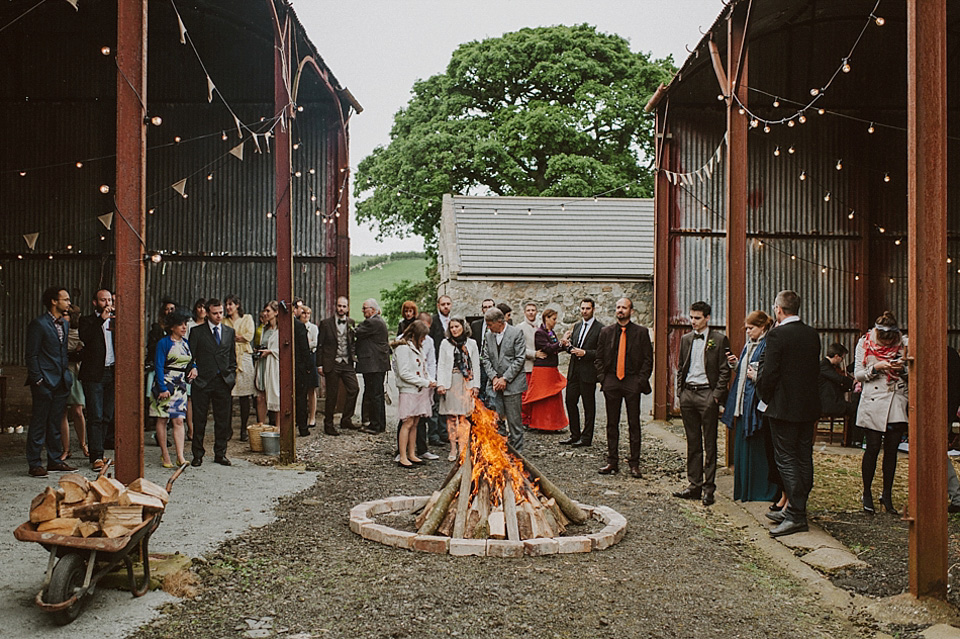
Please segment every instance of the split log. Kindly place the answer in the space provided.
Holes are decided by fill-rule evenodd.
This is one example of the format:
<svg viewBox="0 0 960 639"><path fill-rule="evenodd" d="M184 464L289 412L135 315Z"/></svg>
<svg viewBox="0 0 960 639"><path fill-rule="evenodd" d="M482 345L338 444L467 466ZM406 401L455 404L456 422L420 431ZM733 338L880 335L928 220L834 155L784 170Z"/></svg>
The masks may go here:
<svg viewBox="0 0 960 639"><path fill-rule="evenodd" d="M442 491L435 491L431 496L423 508L421 512L417 517L415 521L416 527L420 528L434 507Z"/></svg>
<svg viewBox="0 0 960 639"><path fill-rule="evenodd" d="M463 472L463 468L461 465L452 478L443 487L435 505L417 532L421 535L433 535L442 522L451 502L459 487L460 481L460 477Z"/></svg>
<svg viewBox="0 0 960 639"><path fill-rule="evenodd" d="M511 541L521 541L520 537L517 518L516 501L511 479L509 473L505 473L505 480L503 494L503 509L507 534L507 538Z"/></svg>
<svg viewBox="0 0 960 639"><path fill-rule="evenodd" d="M486 538L488 529L487 521L490 511L490 504L489 485L482 477L479 481L479 486L470 507L465 528L465 537L476 539Z"/></svg>
<svg viewBox="0 0 960 639"><path fill-rule="evenodd" d="M124 526L131 529L139 525L143 520L142 514L144 510L139 506L130 506L108 505L100 517L100 527L105 530L109 527L114 526Z"/></svg>
<svg viewBox="0 0 960 639"><path fill-rule="evenodd" d="M455 508L448 508L441 524L436 531L437 534L445 536L452 536L455 524L457 512Z"/></svg>
<svg viewBox="0 0 960 639"><path fill-rule="evenodd" d="M74 505L72 511L72 515L83 520L92 521L99 521L100 516L110 504L104 504L97 502L90 504L82 504Z"/></svg>
<svg viewBox="0 0 960 639"><path fill-rule="evenodd" d="M569 520L574 523L579 524L586 522L587 518L586 513L554 484L541 473L537 468L508 445L510 452L518 458L523 464L527 472L533 477L538 480L538 484L541 492L549 498L555 499L557 504Z"/></svg>
<svg viewBox="0 0 960 639"><path fill-rule="evenodd" d="M103 503L113 503L118 501L119 496L126 488L122 483L115 479L104 476L100 476L97 480L90 482L90 488L99 495L99 500Z"/></svg>
<svg viewBox="0 0 960 639"><path fill-rule="evenodd" d="M77 518L57 518L40 523L37 528L37 532L45 532L68 536L73 536L78 534L81 520Z"/></svg>
<svg viewBox="0 0 960 639"><path fill-rule="evenodd" d="M519 537L521 540L534 538L533 525L531 514L527 509L523 508L524 503L516 512Z"/></svg>
<svg viewBox="0 0 960 639"><path fill-rule="evenodd" d="M570 521L559 506L554 498L549 498L547 502L546 506L552 511L557 520L565 528L570 522Z"/></svg>
<svg viewBox="0 0 960 639"><path fill-rule="evenodd" d="M150 481L143 478L138 478L129 484L127 488L130 490L154 497L160 500L164 506L169 502L170 497L167 491L162 487Z"/></svg>
<svg viewBox="0 0 960 639"><path fill-rule="evenodd" d="M105 537L114 538L122 537L130 533L131 529L122 525L111 525L102 527L102 531Z"/></svg>
<svg viewBox="0 0 960 639"><path fill-rule="evenodd" d="M61 477L59 481L59 486L64 492L63 502L71 504L83 502L89 490L89 483L86 478L79 474L75 473L70 473Z"/></svg>
<svg viewBox="0 0 960 639"><path fill-rule="evenodd" d="M56 519L58 514L58 506L57 492L51 487L47 487L43 492L32 500L30 508L30 522L35 523L40 523Z"/></svg>
<svg viewBox="0 0 960 639"><path fill-rule="evenodd" d="M470 453L470 439L468 435L466 442L466 452L462 466L463 470L460 479L459 494L457 504L452 536L455 538L464 538L467 517L467 513L472 484L472 461Z"/></svg>
<svg viewBox="0 0 960 639"><path fill-rule="evenodd" d="M157 497L141 493L131 490L127 490L120 494L118 502L121 506L138 506L142 507L144 512L159 512L164 510L164 503Z"/></svg>
<svg viewBox="0 0 960 639"><path fill-rule="evenodd" d="M79 535L85 538L89 537L101 531L98 522L86 521L81 521L78 527Z"/></svg>
<svg viewBox="0 0 960 639"><path fill-rule="evenodd" d="M488 537L491 539L506 539L506 532L504 512L501 506L498 506L490 513L487 520L488 526Z"/></svg>

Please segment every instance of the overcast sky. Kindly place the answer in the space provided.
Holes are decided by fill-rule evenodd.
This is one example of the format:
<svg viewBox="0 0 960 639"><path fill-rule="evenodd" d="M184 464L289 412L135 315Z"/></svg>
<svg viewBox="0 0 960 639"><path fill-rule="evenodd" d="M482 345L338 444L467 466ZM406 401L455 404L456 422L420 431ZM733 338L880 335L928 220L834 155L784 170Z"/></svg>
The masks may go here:
<svg viewBox="0 0 960 639"><path fill-rule="evenodd" d="M444 71L453 51L462 43L492 37L527 27L589 23L604 32L618 34L630 42L631 50L649 52L657 59L672 54L678 67L687 57L686 46L694 46L724 7L719 0L293 0L294 8L324 60L344 87L348 87L365 109L351 120L350 158L353 168L378 145L387 145L394 114L408 102L414 82ZM352 254L373 254L422 249L420 237L376 241L376 230L357 225L351 214Z"/></svg>

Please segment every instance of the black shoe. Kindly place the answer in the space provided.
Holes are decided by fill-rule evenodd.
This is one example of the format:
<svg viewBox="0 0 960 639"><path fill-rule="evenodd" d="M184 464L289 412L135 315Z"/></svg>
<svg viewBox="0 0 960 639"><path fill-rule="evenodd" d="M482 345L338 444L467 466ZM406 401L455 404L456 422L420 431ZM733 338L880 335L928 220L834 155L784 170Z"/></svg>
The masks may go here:
<svg viewBox="0 0 960 639"><path fill-rule="evenodd" d="M202 464L202 457L194 457L191 462L191 466L194 467L200 467Z"/></svg>
<svg viewBox="0 0 960 639"><path fill-rule="evenodd" d="M629 473L630 473L631 477L639 479L643 477L640 469L638 465L631 465Z"/></svg>
<svg viewBox="0 0 960 639"><path fill-rule="evenodd" d="M769 512L765 514L768 519L776 523L782 523L785 519L785 513L781 510L782 511Z"/></svg>
<svg viewBox="0 0 960 639"><path fill-rule="evenodd" d="M898 510L893 506L892 502L892 498L888 495L881 495L880 502L886 512L895 515L899 515Z"/></svg>
<svg viewBox="0 0 960 639"><path fill-rule="evenodd" d="M776 512L781 511L783 507L778 504L779 503L773 502L768 508L768 510L772 512Z"/></svg>
<svg viewBox="0 0 960 639"><path fill-rule="evenodd" d="M242 432L239 436L239 441L242 442L247 442L249 438L246 432Z"/></svg>
<svg viewBox="0 0 960 639"><path fill-rule="evenodd" d="M364 426L364 427L360 428L359 430L364 433L374 435L378 435L381 431L376 430L372 428Z"/></svg>
<svg viewBox="0 0 960 639"><path fill-rule="evenodd" d="M785 520L769 532L770 536L777 537L801 532L805 532L809 530L808 524L804 523L796 523L789 520Z"/></svg>
<svg viewBox="0 0 960 639"><path fill-rule="evenodd" d="M582 440L577 441L572 444L572 447L589 447L592 445L592 441L586 440L580 439Z"/></svg>
<svg viewBox="0 0 960 639"><path fill-rule="evenodd" d="M309 429L307 428L298 428L298 433L300 437L306 437L310 435Z"/></svg>
<svg viewBox="0 0 960 639"><path fill-rule="evenodd" d="M558 443L564 445L578 445L580 441L580 438L571 436L571 437L559 441Z"/></svg>
<svg viewBox="0 0 960 639"><path fill-rule="evenodd" d="M619 469L617 465L612 464L608 464L597 471L602 475L617 474Z"/></svg>
<svg viewBox="0 0 960 639"><path fill-rule="evenodd" d="M692 500L697 500L701 499L701 489L690 488L688 487L681 491L674 492L673 496L678 498Z"/></svg>
<svg viewBox="0 0 960 639"><path fill-rule="evenodd" d="M873 500L871 492L867 489L862 496L861 500L863 512L871 515L875 514L875 509Z"/></svg>
<svg viewBox="0 0 960 639"><path fill-rule="evenodd" d="M215 463L226 466L232 466L232 462L227 458L224 456L222 457L215 457Z"/></svg>
<svg viewBox="0 0 960 639"><path fill-rule="evenodd" d="M715 502L715 498L713 494L705 494L702 499L702 504L705 506L712 506Z"/></svg>
<svg viewBox="0 0 960 639"><path fill-rule="evenodd" d="M326 435L335 436L339 436L340 432L334 427L332 426L328 426L330 427L325 426L324 428L324 432Z"/></svg>

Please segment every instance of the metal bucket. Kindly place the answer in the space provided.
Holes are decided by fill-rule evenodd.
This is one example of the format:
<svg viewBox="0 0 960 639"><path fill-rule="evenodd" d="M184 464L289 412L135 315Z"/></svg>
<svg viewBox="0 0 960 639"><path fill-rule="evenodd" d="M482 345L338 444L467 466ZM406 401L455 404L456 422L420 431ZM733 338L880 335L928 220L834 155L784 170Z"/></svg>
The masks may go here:
<svg viewBox="0 0 960 639"><path fill-rule="evenodd" d="M263 447L263 453L269 455L278 455L280 451L280 434L271 432L262 432L260 435Z"/></svg>

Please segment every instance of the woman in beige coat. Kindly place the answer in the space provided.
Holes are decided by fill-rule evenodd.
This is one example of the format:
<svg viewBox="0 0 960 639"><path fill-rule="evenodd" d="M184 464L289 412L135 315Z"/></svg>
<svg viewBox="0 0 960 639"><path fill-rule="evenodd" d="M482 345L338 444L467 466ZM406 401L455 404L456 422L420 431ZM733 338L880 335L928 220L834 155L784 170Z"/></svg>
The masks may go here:
<svg viewBox="0 0 960 639"><path fill-rule="evenodd" d="M863 510L872 515L875 511L871 491L881 444L884 451L882 467L882 493L879 501L889 513L898 514L893 506L891 492L896 469L898 449L901 438L907 427L907 410L908 406L906 358L907 341L892 313L885 311L876 321L876 326L860 339L856 348L854 378L862 384L862 392L857 415L857 425L866 431L866 449L862 458Z"/></svg>

